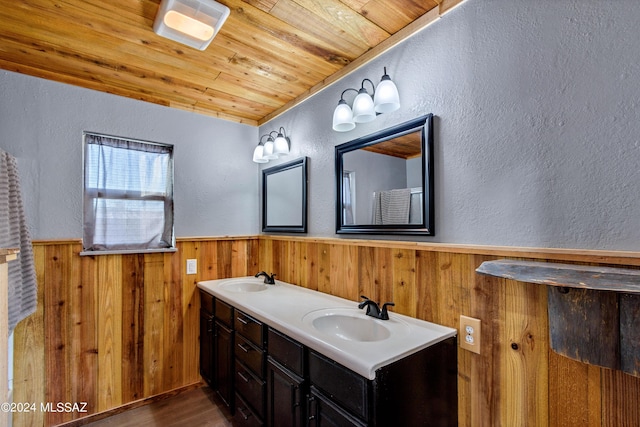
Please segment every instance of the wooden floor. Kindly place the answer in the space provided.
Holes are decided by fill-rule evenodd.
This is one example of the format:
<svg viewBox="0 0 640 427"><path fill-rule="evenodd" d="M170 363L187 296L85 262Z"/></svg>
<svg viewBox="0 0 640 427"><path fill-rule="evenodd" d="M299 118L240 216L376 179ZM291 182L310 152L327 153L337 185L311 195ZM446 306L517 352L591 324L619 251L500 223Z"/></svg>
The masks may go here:
<svg viewBox="0 0 640 427"><path fill-rule="evenodd" d="M210 427L230 427L231 423L222 410L218 408L216 401L210 388L206 387L201 387L181 393L175 396L105 418L85 425L89 427L104 427L108 426L129 427L180 427L187 426Z"/></svg>

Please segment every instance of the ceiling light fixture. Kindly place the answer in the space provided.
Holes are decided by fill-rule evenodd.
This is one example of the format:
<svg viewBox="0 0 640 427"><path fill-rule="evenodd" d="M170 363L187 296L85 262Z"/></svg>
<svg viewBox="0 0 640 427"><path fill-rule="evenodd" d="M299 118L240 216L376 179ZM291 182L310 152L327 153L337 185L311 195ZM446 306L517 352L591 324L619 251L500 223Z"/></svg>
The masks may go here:
<svg viewBox="0 0 640 427"><path fill-rule="evenodd" d="M267 162L289 154L290 140L286 135L286 130L281 126L278 131L272 131L264 135L260 138L258 146L255 148L253 156L253 161L257 163L267 163ZM268 138L264 144L263 140L266 136ZM276 134L275 139L271 134Z"/></svg>
<svg viewBox="0 0 640 427"><path fill-rule="evenodd" d="M200 50L206 49L230 14L229 8L213 0L162 0L156 16L153 28L156 34Z"/></svg>
<svg viewBox="0 0 640 427"><path fill-rule="evenodd" d="M366 78L362 80L361 87L359 90L351 88L345 89L342 93L338 105L334 111L332 127L334 131L343 132L349 131L355 128L357 123L366 123L374 120L377 115L394 111L400 108L399 94L396 86L387 74L386 67L384 67L384 73L379 84L375 88L372 81ZM351 108L344 99L344 94L349 91L353 91L357 93ZM369 82L373 91L371 96L365 88L365 82Z"/></svg>

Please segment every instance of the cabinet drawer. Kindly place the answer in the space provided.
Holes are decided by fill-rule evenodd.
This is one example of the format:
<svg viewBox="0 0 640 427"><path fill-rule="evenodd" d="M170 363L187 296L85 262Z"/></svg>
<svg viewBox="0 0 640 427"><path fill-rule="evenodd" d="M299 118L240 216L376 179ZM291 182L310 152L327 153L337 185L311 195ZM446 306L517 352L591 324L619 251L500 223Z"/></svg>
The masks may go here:
<svg viewBox="0 0 640 427"><path fill-rule="evenodd" d="M368 406L368 380L352 371L333 361L313 351L309 351L309 372L310 382L321 390L331 399L335 401L358 417L366 419L369 413Z"/></svg>
<svg viewBox="0 0 640 427"><path fill-rule="evenodd" d="M236 370L235 381L237 393L241 395L246 403L250 406L253 411L257 415L262 419L264 415L266 385L264 381L256 376L246 367L240 363L236 363Z"/></svg>
<svg viewBox="0 0 640 427"><path fill-rule="evenodd" d="M236 410L235 415L233 419L233 426L248 427L258 427L263 426L263 423L259 417L255 414L247 403L243 400L242 396L236 394Z"/></svg>
<svg viewBox="0 0 640 427"><path fill-rule="evenodd" d="M263 323L240 311L236 311L236 315L234 321L235 330L259 347L263 349L265 340L264 328Z"/></svg>
<svg viewBox="0 0 640 427"><path fill-rule="evenodd" d="M236 336L235 355L236 359L240 361L260 378L264 378L265 356L265 352L238 334Z"/></svg>
<svg viewBox="0 0 640 427"><path fill-rule="evenodd" d="M230 328L233 328L233 311L234 311L233 307L217 298L215 300L215 316L218 321L224 324Z"/></svg>
<svg viewBox="0 0 640 427"><path fill-rule="evenodd" d="M354 427L366 427L367 424L354 417L323 396L321 392L313 387L311 387L308 403L308 427L327 426Z"/></svg>
<svg viewBox="0 0 640 427"><path fill-rule="evenodd" d="M208 314L213 315L214 313L214 297L210 294L201 290L200 292L201 304L201 309L207 312Z"/></svg>
<svg viewBox="0 0 640 427"><path fill-rule="evenodd" d="M268 332L268 351L270 356L278 362L295 373L301 376L304 376L305 369L304 346L296 341L269 327Z"/></svg>

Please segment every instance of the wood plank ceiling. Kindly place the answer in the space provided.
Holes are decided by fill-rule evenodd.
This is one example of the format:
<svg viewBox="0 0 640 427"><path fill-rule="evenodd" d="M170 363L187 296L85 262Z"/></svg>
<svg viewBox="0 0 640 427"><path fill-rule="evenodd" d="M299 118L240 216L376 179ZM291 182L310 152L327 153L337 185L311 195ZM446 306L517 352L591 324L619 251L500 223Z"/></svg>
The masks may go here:
<svg viewBox="0 0 640 427"><path fill-rule="evenodd" d="M464 0L218 0L230 8L231 13L220 32L205 51L196 50L156 35L151 28L161 0L0 0L0 68L92 89L253 125L261 125L351 71L426 25Z"/></svg>

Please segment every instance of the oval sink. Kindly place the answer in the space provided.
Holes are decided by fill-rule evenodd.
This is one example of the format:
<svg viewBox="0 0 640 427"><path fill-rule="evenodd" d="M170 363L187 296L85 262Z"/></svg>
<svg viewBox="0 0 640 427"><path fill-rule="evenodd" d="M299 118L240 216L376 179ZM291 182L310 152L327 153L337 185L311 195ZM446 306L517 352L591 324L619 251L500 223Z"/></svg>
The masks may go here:
<svg viewBox="0 0 640 427"><path fill-rule="evenodd" d="M314 319L311 323L314 328L321 332L341 338L345 340L367 342L385 340L392 334L389 330L379 322L372 318L364 318L341 314L329 314Z"/></svg>
<svg viewBox="0 0 640 427"><path fill-rule="evenodd" d="M268 289L268 285L260 282L254 282L244 280L246 281L232 281L226 282L220 285L219 288L227 291L239 293L255 292L259 292Z"/></svg>

